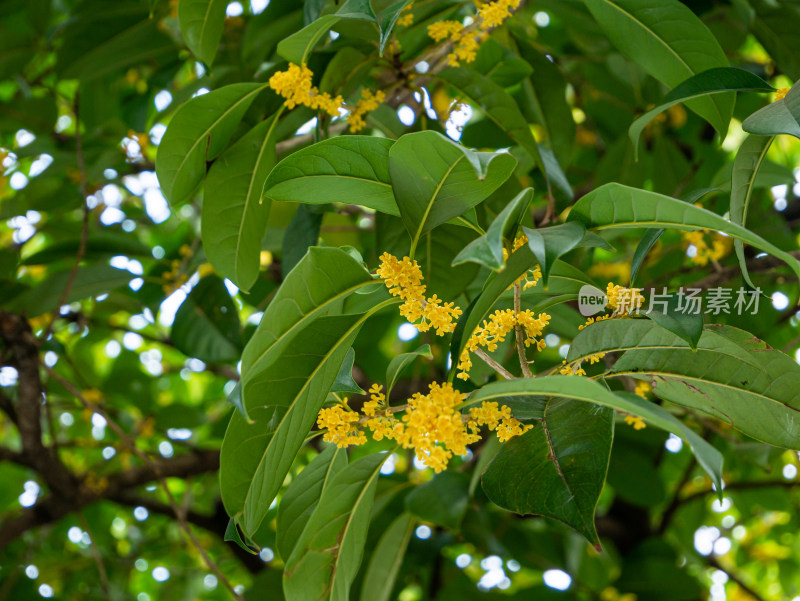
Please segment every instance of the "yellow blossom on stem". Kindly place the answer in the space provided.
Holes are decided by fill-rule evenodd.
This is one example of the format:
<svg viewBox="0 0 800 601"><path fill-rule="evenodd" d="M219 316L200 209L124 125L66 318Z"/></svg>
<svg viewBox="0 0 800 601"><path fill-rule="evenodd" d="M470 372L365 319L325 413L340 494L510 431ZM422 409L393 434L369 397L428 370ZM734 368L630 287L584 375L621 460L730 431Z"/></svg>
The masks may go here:
<svg viewBox="0 0 800 601"><path fill-rule="evenodd" d="M406 6L402 9L400 17L396 20L396 26L400 27L409 26L413 24L414 20L414 16L411 11L415 2L411 2Z"/></svg>
<svg viewBox="0 0 800 601"><path fill-rule="evenodd" d="M645 428L646 424L642 418L638 416L626 415L624 419L627 424L632 426L636 430L640 430Z"/></svg>
<svg viewBox="0 0 800 601"><path fill-rule="evenodd" d="M375 110L385 99L385 93L379 89L376 93L366 89L362 91L361 98L350 112L348 118L348 122L350 131L355 133L360 131L366 126L366 122L363 117L368 113Z"/></svg>
<svg viewBox="0 0 800 601"><path fill-rule="evenodd" d="M778 101L784 99L786 95L790 90L790 88L786 87L777 90L774 95L774 101Z"/></svg>
<svg viewBox="0 0 800 601"><path fill-rule="evenodd" d="M608 282L606 291L606 295L608 299L607 306L613 309L616 316L626 316L633 312L638 312L644 301L644 297L638 288L628 288Z"/></svg>
<svg viewBox="0 0 800 601"><path fill-rule="evenodd" d="M291 62L287 70L274 73L269 80L269 85L275 92L284 97L286 106L291 109L299 105L307 106L315 110L322 110L334 117L339 115L339 110L343 104L343 100L340 95L334 98L328 93L322 93L312 85L313 72L304 64L299 66Z"/></svg>
<svg viewBox="0 0 800 601"><path fill-rule="evenodd" d="M690 249L691 247L693 253L690 257L690 261L695 264L700 266L704 266L711 262L717 261L729 254L733 246L733 240L729 237L707 230L697 230L695 231L685 232L682 236L685 248ZM708 238L711 233L711 239L709 245Z"/></svg>
<svg viewBox="0 0 800 601"><path fill-rule="evenodd" d="M585 370L582 369L579 362L575 362L574 364L567 364L566 360L562 361L562 366L559 370L560 375L575 375L584 376L586 375Z"/></svg>
<svg viewBox="0 0 800 601"><path fill-rule="evenodd" d="M360 418L359 414L346 407L346 398L343 404L339 404L329 408L322 409L318 415L317 424L320 429L328 429L323 436L323 441L333 443L342 448L352 445L358 445L366 442L366 437L358 427L358 423Z"/></svg>
<svg viewBox="0 0 800 601"><path fill-rule="evenodd" d="M647 394L652 391L652 385L648 382L644 380L639 380L636 384L634 391L634 393L642 397L643 398L647 398Z"/></svg>

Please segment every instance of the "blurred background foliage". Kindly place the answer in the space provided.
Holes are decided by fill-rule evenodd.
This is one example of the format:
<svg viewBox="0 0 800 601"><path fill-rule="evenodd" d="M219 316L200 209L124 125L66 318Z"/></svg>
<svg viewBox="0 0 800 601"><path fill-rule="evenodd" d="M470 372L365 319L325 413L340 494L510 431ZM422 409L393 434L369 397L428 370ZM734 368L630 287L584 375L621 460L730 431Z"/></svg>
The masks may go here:
<svg viewBox="0 0 800 601"><path fill-rule="evenodd" d="M371 266L382 251L404 252L396 221L350 205L274 203L263 243L259 278L247 295L214 273L199 242L201 195L168 205L153 170L159 143L176 108L189 99L232 83L264 80L285 62L274 52L279 41L336 4L318 0L209 1L210 10L226 13L211 66L188 51L179 26L177 2L165 0L4 0L0 6L0 298L5 323L21 313L42 343L37 350L45 393L42 461L23 459L22 412L14 409L23 374L10 359L11 343L0 349L0 436L0 599L227 599L220 573L247 599L280 599L280 558L268 540L258 556L224 541L228 518L221 505L217 478L218 452L230 413L239 355L284 275L311 244L356 247ZM746 440L722 423L689 417L726 458L724 499L716 502L708 480L679 439L654 429L617 428L609 475L597 512L602 554L565 526L540 518L522 518L496 508L465 478L444 482L400 452L383 469L367 549L374 549L394 518L409 506L416 521L391 599L579 599L607 601L774 600L800 598L798 454ZM484 73L500 65L500 83L517 102L538 140L561 167L576 198L605 182L620 182L678 197L703 188L715 188L700 201L710 210L727 211L732 157L744 137L740 121L771 99L759 94L740 94L728 134L721 142L707 123L679 104L649 124L637 163L627 131L633 119L660 101L667 89L616 50L580 1L531 0L482 46L473 68ZM684 3L712 30L732 65L749 70L781 89L800 78L800 7L791 0L702 0ZM505 132L440 80L421 88L412 83L401 107L382 106L368 117L368 132L390 137L422 129L441 131L471 147L495 149L514 145ZM749 227L787 251L798 247L800 141L784 135L774 143L759 177ZM447 349L434 337L418 334L391 309L368 321L355 343L355 379L364 388L380 380L391 357L430 342L435 361L415 363L397 387L406 395L442 375ZM775 266L753 272L754 281L773 293L758 315L722 318L796 357L800 341L796 282ZM658 242L639 278L643 285L678 287L711 277L739 284L735 257L727 255L711 266L698 266L684 237L671 230ZM358 23L340 22L308 60L312 71L335 90L374 43ZM449 299L469 294L478 266L449 267L450 261L471 238L467 230L451 227L435 237L430 289ZM449 0L415 1L414 23L398 30L390 56L408 62L429 47L427 23L473 14L473 4ZM579 254L577 266L599 281L626 282L639 235L633 232L616 238L617 253L600 250ZM479 209L485 224L526 184L536 188L532 220L545 215L547 186L530 161L521 155L516 177ZM565 305L555 315L536 369L558 365L582 318ZM284 155L327 134L309 109L300 108L283 119ZM255 101L244 120L251 125L274 112L281 100L271 92ZM378 82L390 59L361 68ZM313 444L300 455L294 473L318 453ZM557 213L571 203L564 189L555 191ZM63 468L78 485L60 484L54 470ZM484 381L490 373L476 364L472 377ZM461 458L466 475L478 457ZM199 549L205 549L217 570L210 568ZM158 482L167 477L169 496Z"/></svg>

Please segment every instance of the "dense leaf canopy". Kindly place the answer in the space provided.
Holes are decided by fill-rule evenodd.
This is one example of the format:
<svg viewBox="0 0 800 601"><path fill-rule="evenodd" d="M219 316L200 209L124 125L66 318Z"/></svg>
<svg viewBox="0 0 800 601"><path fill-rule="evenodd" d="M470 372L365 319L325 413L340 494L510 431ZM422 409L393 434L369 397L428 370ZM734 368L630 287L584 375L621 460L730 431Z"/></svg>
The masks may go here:
<svg viewBox="0 0 800 601"><path fill-rule="evenodd" d="M800 600L800 312L800 8L793 0L115 0L3 0L0 11L0 601L126 599L344 601L515 599L598 601Z"/></svg>

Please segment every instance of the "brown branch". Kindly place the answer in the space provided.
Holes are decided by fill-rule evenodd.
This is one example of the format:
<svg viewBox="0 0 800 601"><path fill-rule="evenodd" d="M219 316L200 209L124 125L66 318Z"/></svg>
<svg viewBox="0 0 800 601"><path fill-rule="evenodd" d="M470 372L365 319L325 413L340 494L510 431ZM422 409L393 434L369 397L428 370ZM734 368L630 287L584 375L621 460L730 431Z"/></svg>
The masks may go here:
<svg viewBox="0 0 800 601"><path fill-rule="evenodd" d="M479 348L474 351L475 354L491 367L494 371L508 379L515 379L515 376L512 374L503 366L486 353L483 349Z"/></svg>
<svg viewBox="0 0 800 601"><path fill-rule="evenodd" d="M741 270L738 264L734 266L723 267L718 271L711 274L691 285L692 288L696 288L707 289L716 287L736 277L741 274ZM750 259L746 261L747 268L749 272L761 272L770 271L785 264L782 260L771 256ZM795 258L800 260L800 251L793 251L788 253Z"/></svg>
<svg viewBox="0 0 800 601"><path fill-rule="evenodd" d="M49 367L45 366L46 371L83 404L88 409L103 416L111 428L130 450L135 454L148 466L154 468L154 473L166 496L178 522L209 568L237 601L244 601L243 597L236 592L228 579L211 558L192 530L185 517L185 513L176 501L167 484L166 477L162 472L158 463L150 458L141 451L127 434L109 415L104 409L84 398L80 391L70 382L57 374Z"/></svg>
<svg viewBox="0 0 800 601"><path fill-rule="evenodd" d="M522 327L519 323L515 323L516 346L522 373L525 378L532 378L533 375L528 364L524 341L525 335ZM521 286L519 281L514 283L514 313L518 316L521 311Z"/></svg>

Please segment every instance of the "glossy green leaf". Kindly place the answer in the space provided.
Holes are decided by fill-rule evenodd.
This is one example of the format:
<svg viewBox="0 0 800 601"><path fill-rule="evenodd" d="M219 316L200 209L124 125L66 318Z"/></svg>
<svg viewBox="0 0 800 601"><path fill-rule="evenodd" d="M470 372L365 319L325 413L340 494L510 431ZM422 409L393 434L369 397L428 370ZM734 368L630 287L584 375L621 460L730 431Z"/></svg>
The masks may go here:
<svg viewBox="0 0 800 601"><path fill-rule="evenodd" d="M286 565L283 582L287 601L306 601L310 599L323 599L331 601L348 601L351 586L360 565L366 540L371 510L381 466L388 455L377 453L362 458L349 465L335 476L325 488L318 504L308 521Z"/></svg>
<svg viewBox="0 0 800 601"><path fill-rule="evenodd" d="M277 46L277 51L279 55L288 61L298 65L306 63L309 55L313 49L322 38L327 35L330 29L341 19L356 19L369 21L375 23L376 17L368 0L349 0L335 13L320 16L300 30L281 41Z"/></svg>
<svg viewBox="0 0 800 601"><path fill-rule="evenodd" d="M734 160L731 181L730 216L733 223L745 226L748 211L753 192L756 186L756 178L775 136L764 136L750 135L744 140L739 149ZM749 276L747 268L743 245L740 240L734 240L734 247L744 279L751 288L755 288Z"/></svg>
<svg viewBox="0 0 800 601"><path fill-rule="evenodd" d="M449 470L435 475L431 480L415 488L405 499L406 509L421 520L455 530L459 528L466 512L469 499L469 476L460 472Z"/></svg>
<svg viewBox="0 0 800 601"><path fill-rule="evenodd" d="M325 488L348 464L346 451L333 445L329 445L319 454L294 478L281 499L277 514L276 545L281 557L285 559L290 557L296 543L299 539Z"/></svg>
<svg viewBox="0 0 800 601"><path fill-rule="evenodd" d="M258 553L258 551L250 547L242 538L234 519L231 518L228 523L223 537L225 542L232 542L249 553L254 555Z"/></svg>
<svg viewBox="0 0 800 601"><path fill-rule="evenodd" d="M766 443L796 450L800 448L800 422L796 418L800 405L800 390L796 384L800 379L800 365L785 354L771 349L750 334L727 326L717 326L715 332L732 340L744 349L757 366L732 357L700 349L696 352L686 349L644 350L631 349L612 367L612 373L618 375L646 375L652 378L654 393L662 399L705 412L724 421L745 434Z"/></svg>
<svg viewBox="0 0 800 601"><path fill-rule="evenodd" d="M515 101L504 89L489 78L469 69L449 67L440 72L437 77L461 92L471 100L485 112L488 118L494 122L531 156L547 177L545 166L539 153L539 149L528 124Z"/></svg>
<svg viewBox="0 0 800 601"><path fill-rule="evenodd" d="M670 294L664 299L663 294L658 298L651 297L651 303L652 309L644 313L652 320L689 343L690 347L695 349L703 332L703 326L704 322L702 312L686 312L687 306L681 306L682 302L678 294Z"/></svg>
<svg viewBox="0 0 800 601"><path fill-rule="evenodd" d="M270 206L269 199L261 199L261 192L267 177L275 162L275 125L278 120L274 117L261 123L224 152L213 164L208 174L203 199L201 220L203 247L209 261L221 275L228 278L246 293L256 281L260 267L261 242L266 228Z"/></svg>
<svg viewBox="0 0 800 601"><path fill-rule="evenodd" d="M181 0L178 4L178 19L182 35L189 49L205 64L210 66L214 61L223 31L227 5L227 0Z"/></svg>
<svg viewBox="0 0 800 601"><path fill-rule="evenodd" d="M281 267L284 279L306 253L310 247L315 246L319 243L320 230L323 218L323 213L305 205L301 204L298 208L284 234L282 242Z"/></svg>
<svg viewBox="0 0 800 601"><path fill-rule="evenodd" d="M679 349L690 350L692 346L685 338L655 322L644 319L610 319L597 322L586 327L578 333L571 344L567 358L568 362L581 361L598 352L624 352L632 349L647 350ZM699 338L698 349L753 365L757 365L745 350L730 340L710 330L704 330Z"/></svg>
<svg viewBox="0 0 800 601"><path fill-rule="evenodd" d="M578 247L601 247L610 248L608 244L600 237L590 232L586 232L585 228L578 222L570 222L543 228L535 229L523 227L524 232L528 239L528 246L536 258L541 269L543 285L547 285L550 271L555 261L570 251Z"/></svg>
<svg viewBox="0 0 800 601"><path fill-rule="evenodd" d="M712 479L718 490L722 490L722 455L701 437L662 407L633 394L614 393L592 379L578 376L566 376L557 375L533 378L510 380L490 383L472 394L469 399L470 404L503 399L518 396L525 398L538 397L571 399L607 407L644 418L649 424L679 436L689 444L699 463Z"/></svg>
<svg viewBox="0 0 800 601"><path fill-rule="evenodd" d="M501 507L522 515L533 514L557 519L572 527L599 549L600 541L594 526L594 513L607 473L613 437L614 411L608 408L567 399L548 399L545 405L543 420L534 429L505 443L482 476L482 486L490 500Z"/></svg>
<svg viewBox="0 0 800 601"><path fill-rule="evenodd" d="M67 269L49 275L35 286L12 300L5 302L5 309L10 311L25 312L28 317L34 317L57 309L63 293L71 276L71 270ZM103 295L116 288L127 285L134 277L130 272L114 268L106 264L95 264L81 267L78 271L74 279L64 302L69 303L89 297Z"/></svg>
<svg viewBox="0 0 800 601"><path fill-rule="evenodd" d="M100 41L93 35L94 44L63 71L64 78L79 79L83 82L93 81L118 71L148 62L158 63L176 59L177 48L171 38L159 29L156 20L146 19L107 39Z"/></svg>
<svg viewBox="0 0 800 601"><path fill-rule="evenodd" d="M748 133L764 136L773 136L783 134L791 135L800 138L800 83L796 83L783 99L771 103L752 114L743 121L742 128Z"/></svg>
<svg viewBox="0 0 800 601"><path fill-rule="evenodd" d="M411 253L412 256L422 235L445 222L464 213L485 199L505 181L513 171L516 162L509 154L476 152L465 148L436 132L425 131L405 135L392 145L389 151L389 171L395 198L405 226L412 238Z"/></svg>
<svg viewBox="0 0 800 601"><path fill-rule="evenodd" d="M727 57L714 36L700 19L684 4L676 0L583 0L586 5L612 43L648 73L673 89L689 77L713 68L729 66ZM733 110L734 94L728 93L707 97L699 97L687 102L687 106L710 123L724 138Z"/></svg>
<svg viewBox="0 0 800 601"><path fill-rule="evenodd" d="M377 21L380 31L380 42L379 53L383 54L386 45L401 14L406 7L414 1L412 0L400 0L391 4L382 10L377 15Z"/></svg>
<svg viewBox="0 0 800 601"><path fill-rule="evenodd" d="M367 294L355 294L375 282L358 261L340 249L313 247L284 281L264 313L258 328L246 346L242 356L242 393L248 414L255 419L254 408L267 405L285 407L285 413L258 457L253 472L251 459L231 454L231 464L222 463L221 471L229 469L248 482L247 495L243 502L241 525L250 536L259 529L268 509L327 396L363 322L377 310L394 302L382 286ZM241 444L226 438L222 446Z"/></svg>
<svg viewBox="0 0 800 601"><path fill-rule="evenodd" d="M370 557L362 585L359 600L364 601L389 601L412 534L416 521L410 513L401 513L389 526L381 536L376 546L370 553Z"/></svg>
<svg viewBox="0 0 800 601"><path fill-rule="evenodd" d="M478 263L496 271L502 268L504 260L503 255L503 239L509 236L513 230L521 220L533 197L533 189L526 188L507 204L490 225L485 234L477 238L465 247L453 260L452 265L457 265L467 262Z"/></svg>
<svg viewBox="0 0 800 601"><path fill-rule="evenodd" d="M655 244L665 231L663 228L648 228L642 236L634 252L631 262L631 266L630 287L634 286L635 280L640 268L648 254Z"/></svg>
<svg viewBox="0 0 800 601"><path fill-rule="evenodd" d="M800 278L800 263L789 254L741 226L730 222L710 211L682 201L652 192L613 183L601 186L581 198L573 207L567 221L582 221L586 227L599 230L613 228L648 227L659 227L686 230L708 229L721 232L771 254L787 263L794 273Z"/></svg>
<svg viewBox="0 0 800 601"><path fill-rule="evenodd" d="M774 88L758 76L746 70L729 67L720 67L704 71L687 79L675 87L663 98L661 103L634 121L629 130L629 135L633 143L635 151L638 155L639 139L647 124L656 116L674 105L697 98L725 92L773 92Z"/></svg>
<svg viewBox="0 0 800 601"><path fill-rule="evenodd" d="M237 307L227 290L221 278L215 275L209 275L200 280L183 302L177 312L172 326L170 338L176 347L190 357L195 357L205 362L213 363L237 359L241 352L240 326Z"/></svg>
<svg viewBox="0 0 800 601"><path fill-rule="evenodd" d="M386 375L386 397L389 398L392 389L398 378L406 366L410 365L417 357L421 357L431 360L433 357L431 350L430 345L424 344L412 352L404 353L398 355L392 358L387 368Z"/></svg>
<svg viewBox="0 0 800 601"><path fill-rule="evenodd" d="M352 376L352 372L355 358L355 351L352 347L347 353L341 367L331 388L331 393L356 394L362 395L366 393L355 381Z"/></svg>
<svg viewBox="0 0 800 601"><path fill-rule="evenodd" d="M368 136L342 136L323 141L293 153L278 163L268 177L264 187L264 195L276 201L301 202L311 204L338 202L350 204L355 203L396 216L400 215L392 191L389 170L389 151L393 142L387 139Z"/></svg>
<svg viewBox="0 0 800 601"><path fill-rule="evenodd" d="M206 175L206 163L217 157L223 150L246 111L263 88L263 84L249 83L238 83L229 85L192 99L180 107L174 115L160 144L156 160L156 170L163 194L171 203L179 203L186 200Z"/></svg>

